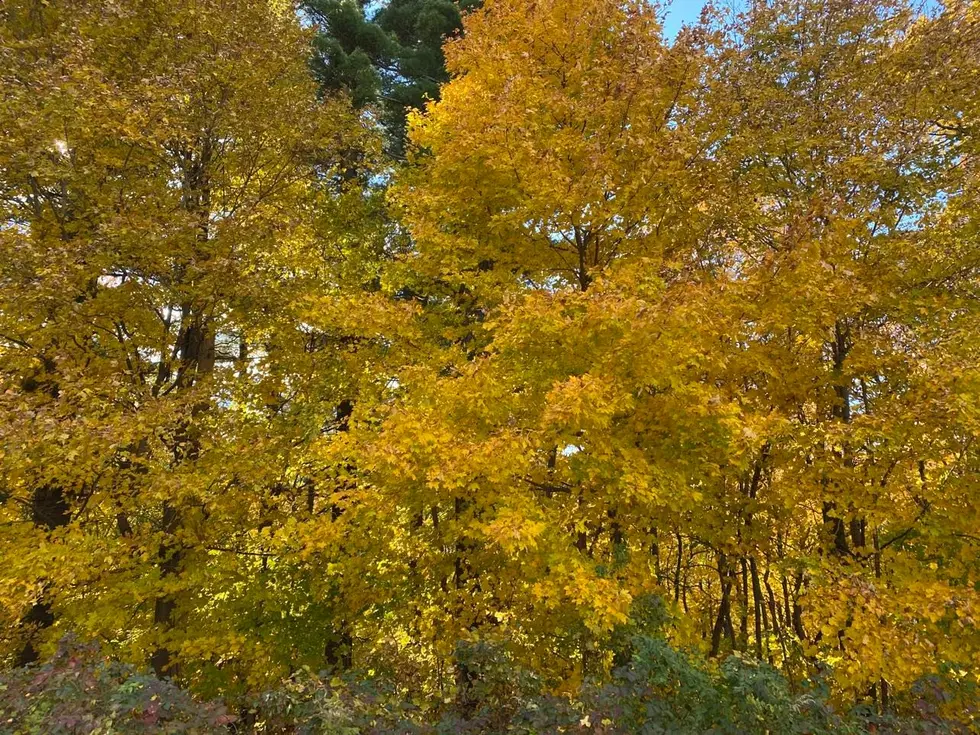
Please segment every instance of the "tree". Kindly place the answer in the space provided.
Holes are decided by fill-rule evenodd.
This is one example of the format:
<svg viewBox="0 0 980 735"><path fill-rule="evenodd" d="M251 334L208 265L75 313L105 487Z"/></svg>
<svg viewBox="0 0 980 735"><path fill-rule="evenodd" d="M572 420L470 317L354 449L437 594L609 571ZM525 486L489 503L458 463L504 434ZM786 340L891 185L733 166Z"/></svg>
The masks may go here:
<svg viewBox="0 0 980 735"><path fill-rule="evenodd" d="M355 161L362 170L378 150L373 135L342 99L319 104L305 65L308 40L288 6L266 2L66 3L23 0L3 8L3 145L0 326L3 373L4 609L9 628L30 608L13 640L24 662L66 629L116 642L135 659L148 654L158 674L175 674L183 661L189 679L274 675L297 654L289 642L269 653L265 639L282 634L266 627L309 592L289 567L269 570L267 545L281 528L316 513L338 484L326 474L310 479L309 440L332 425L338 404L352 397L357 331L339 313L372 279L379 239L364 213L374 204L348 172ZM240 582L255 574L265 582L242 591ZM310 636L329 636L329 618ZM240 616L246 608L254 615L246 626Z"/></svg>
<svg viewBox="0 0 980 735"><path fill-rule="evenodd" d="M398 376L403 393L372 444L378 486L390 493L406 538L423 547L419 568L463 569L464 586L433 591L440 640L479 635L505 639L534 665L569 683L609 662L608 630L630 616L631 601L653 590L675 601L675 641L703 646L709 654L749 650L799 677L832 662L841 690L887 708L890 693L947 664L976 671L977 640L969 622L975 601L974 414L961 397L974 391L976 243L948 224L973 203L961 120L972 119L973 94L962 86L964 59L936 72L977 41L963 8L921 20L908 5L849 1L756 3L727 27L707 19L667 46L652 11L642 4L494 2L465 19L466 36L446 46L452 80L411 129L417 154L393 195L417 244L413 266L444 291L428 309L470 313L439 333L437 357Z"/></svg>
<svg viewBox="0 0 980 735"><path fill-rule="evenodd" d="M364 3L356 3L351 0L306 0L304 10L317 25L313 69L323 89L330 91L346 90L351 93L355 105L376 105L380 110L390 153L396 158L403 158L407 115L412 109L421 109L428 99L438 99L440 86L448 80L442 48L443 42L462 31L462 14L478 6L477 2L449 0L392 0L368 12Z"/></svg>

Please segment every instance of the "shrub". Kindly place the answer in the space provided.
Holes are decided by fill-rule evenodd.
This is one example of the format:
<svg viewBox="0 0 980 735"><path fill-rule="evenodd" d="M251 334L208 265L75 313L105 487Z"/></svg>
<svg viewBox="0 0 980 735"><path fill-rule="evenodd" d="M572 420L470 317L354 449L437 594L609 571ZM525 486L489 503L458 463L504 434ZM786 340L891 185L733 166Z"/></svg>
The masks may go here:
<svg viewBox="0 0 980 735"><path fill-rule="evenodd" d="M130 734L188 734L221 732L233 719L220 704L197 702L191 695L169 682L139 672L132 666L104 658L95 645L82 645L68 637L62 640L55 655L42 665L33 665L0 674L0 732L12 735L92 735L97 733Z"/></svg>

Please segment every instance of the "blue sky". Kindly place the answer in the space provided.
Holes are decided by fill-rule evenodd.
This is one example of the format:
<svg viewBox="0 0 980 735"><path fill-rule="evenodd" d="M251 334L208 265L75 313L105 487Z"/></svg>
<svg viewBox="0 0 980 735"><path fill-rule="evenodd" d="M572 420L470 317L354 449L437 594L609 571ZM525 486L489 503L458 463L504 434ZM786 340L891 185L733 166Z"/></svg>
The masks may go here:
<svg viewBox="0 0 980 735"><path fill-rule="evenodd" d="M667 8L664 26L665 35L669 38L673 38L683 23L690 23L696 21L702 9L705 4L705 0L673 0Z"/></svg>
<svg viewBox="0 0 980 735"><path fill-rule="evenodd" d="M664 25L665 37L672 39L684 23L692 23L696 21L702 9L706 3L706 0L663 0L669 3L666 9L666 15ZM919 0L919 7L922 12L933 13L941 9L940 3L936 0ZM715 4L719 8L741 7L741 0L724 0Z"/></svg>

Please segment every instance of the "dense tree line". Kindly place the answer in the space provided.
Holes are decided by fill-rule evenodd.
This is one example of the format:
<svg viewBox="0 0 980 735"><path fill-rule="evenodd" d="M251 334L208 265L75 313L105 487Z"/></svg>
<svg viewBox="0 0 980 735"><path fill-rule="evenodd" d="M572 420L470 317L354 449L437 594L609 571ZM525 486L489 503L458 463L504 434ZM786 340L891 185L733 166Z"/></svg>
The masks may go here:
<svg viewBox="0 0 980 735"><path fill-rule="evenodd" d="M86 681L105 700L143 690L175 701L174 717L192 730L234 726L216 705L197 707L184 691L223 701L241 729L297 711L340 732L433 727L438 731L754 732L969 730L978 726L980 503L980 177L978 173L980 6L967 0L922 9L903 0L758 0L736 15L707 8L699 22L666 39L656 6L600 0L395 0L381 7L323 0L7 0L0 9L0 647L6 691L60 699L42 683ZM5 694L2 713L22 725L42 715ZM84 654L54 653L66 634L101 647ZM137 719L152 705L135 695L118 706Z"/></svg>

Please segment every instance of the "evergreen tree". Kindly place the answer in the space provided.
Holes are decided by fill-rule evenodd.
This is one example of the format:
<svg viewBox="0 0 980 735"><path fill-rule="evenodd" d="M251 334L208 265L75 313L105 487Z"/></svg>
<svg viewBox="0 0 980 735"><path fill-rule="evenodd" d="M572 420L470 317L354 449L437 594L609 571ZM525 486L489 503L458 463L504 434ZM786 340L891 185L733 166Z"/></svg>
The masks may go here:
<svg viewBox="0 0 980 735"><path fill-rule="evenodd" d="M306 0L303 5L305 13L318 27L314 48L313 70L323 90L329 92L343 90L349 93L356 106L374 104L379 107L387 134L389 153L399 158L403 156L407 115L410 110L423 108L425 101L438 99L440 86L449 80L442 48L445 40L459 33L462 28L462 14L480 5L479 0L391 0L379 8L351 0Z"/></svg>

